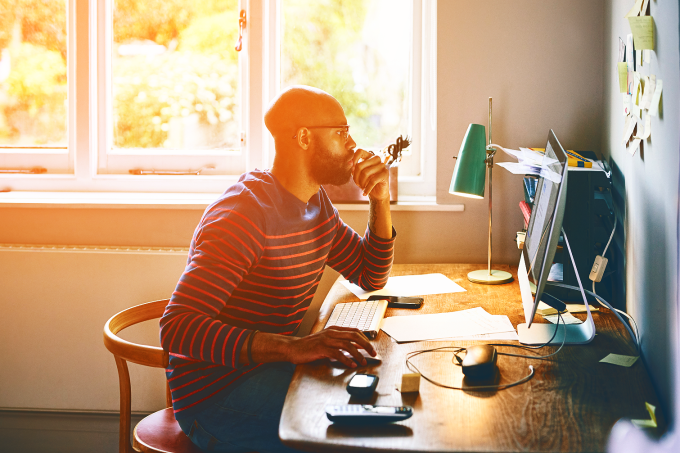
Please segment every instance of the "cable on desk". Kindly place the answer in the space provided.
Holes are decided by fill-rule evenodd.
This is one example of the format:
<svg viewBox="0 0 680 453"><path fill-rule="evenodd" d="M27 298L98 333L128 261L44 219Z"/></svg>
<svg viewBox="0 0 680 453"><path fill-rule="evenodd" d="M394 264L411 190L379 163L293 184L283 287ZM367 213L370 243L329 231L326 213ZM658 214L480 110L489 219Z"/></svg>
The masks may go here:
<svg viewBox="0 0 680 453"><path fill-rule="evenodd" d="M459 387L451 386L438 382L422 373L411 361L412 358L421 354L451 349L443 352L453 352L454 358L459 362L457 363L452 360L454 364L460 366L462 361L458 355L459 352L468 351L465 347L443 346L442 347L413 351L407 354L406 359L406 366L410 371L418 373L427 381L437 386L444 388L460 390L501 390L521 384L531 379L534 374L534 369L532 365L529 365L530 373L523 378L515 382L508 384ZM522 346L509 344L489 344L495 346L504 346L517 347L525 349L536 349L547 346L555 337L560 326L560 322L566 326L563 320L561 313L558 313L558 320L553 335L549 341L542 345L535 347ZM501 355L532 359L544 359L557 354L563 347L566 341L566 331L562 343L556 351L550 354L542 356L529 356L499 352L496 354Z"/></svg>
<svg viewBox="0 0 680 453"><path fill-rule="evenodd" d="M587 290L583 290L592 296L602 305L609 309L619 320L624 326L633 340L636 347L637 352L640 353L640 341L638 336L634 333L629 324L624 321L620 314L618 310L613 307L604 299L600 296L593 292ZM580 290L580 288L571 285L567 285L563 283L555 282L551 282L551 285L564 288L575 290ZM635 323L636 329L637 327Z"/></svg>

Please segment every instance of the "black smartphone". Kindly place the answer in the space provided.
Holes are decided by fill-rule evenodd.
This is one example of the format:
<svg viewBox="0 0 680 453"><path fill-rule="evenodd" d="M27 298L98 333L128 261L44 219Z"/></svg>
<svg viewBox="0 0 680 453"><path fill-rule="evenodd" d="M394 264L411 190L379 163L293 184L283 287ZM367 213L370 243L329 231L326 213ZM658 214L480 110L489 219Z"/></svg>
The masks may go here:
<svg viewBox="0 0 680 453"><path fill-rule="evenodd" d="M421 307L423 303L424 299L417 297L386 296L377 295L373 295L366 300L388 300L388 308L400 308L417 309Z"/></svg>

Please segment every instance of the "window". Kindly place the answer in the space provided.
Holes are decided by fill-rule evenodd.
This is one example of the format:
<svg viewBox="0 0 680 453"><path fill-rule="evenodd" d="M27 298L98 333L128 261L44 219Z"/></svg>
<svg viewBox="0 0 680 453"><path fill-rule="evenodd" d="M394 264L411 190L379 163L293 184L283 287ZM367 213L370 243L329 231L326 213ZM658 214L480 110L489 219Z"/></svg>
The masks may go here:
<svg viewBox="0 0 680 453"><path fill-rule="evenodd" d="M335 95L345 108L355 141L364 148L381 149L401 135L412 137L413 145L404 155L399 168L400 194L433 195L435 158L435 92L436 0L208 0L201 2L181 0L10 0L10 4L52 3L64 12L45 14L32 22L54 31L62 16L61 48L46 51L61 57L61 66L50 64L44 76L58 79L61 91L50 91L52 97L62 96L63 102L52 101L51 115L62 114L60 121L49 121L50 128L62 130L61 137L2 135L6 117L0 114L0 168L16 168L22 158L27 165L41 165L49 171L41 175L0 175L14 190L136 191L157 192L221 192L243 172L255 168L269 168L274 156L273 142L261 121L265 106L280 89L295 83L314 85ZM245 10L242 52L234 49L239 36L240 11ZM0 28L0 48L7 49L7 34L4 14ZM4 81L0 89L0 107L7 111L14 100L6 101ZM52 130L33 120L32 127L46 136ZM30 141L30 153L16 146ZM14 77L29 82L29 78L13 71ZM22 34L23 41L34 39L30 33ZM0 63L0 81L3 73L4 56ZM61 164L49 159L58 155Z"/></svg>
<svg viewBox="0 0 680 453"><path fill-rule="evenodd" d="M68 173L72 167L69 151L68 133L69 127L69 111L72 107L69 93L72 87L67 69L71 56L68 50L69 34L67 30L67 0L3 0L0 6L0 168L11 168L26 171L39 167L48 168L57 173Z"/></svg>

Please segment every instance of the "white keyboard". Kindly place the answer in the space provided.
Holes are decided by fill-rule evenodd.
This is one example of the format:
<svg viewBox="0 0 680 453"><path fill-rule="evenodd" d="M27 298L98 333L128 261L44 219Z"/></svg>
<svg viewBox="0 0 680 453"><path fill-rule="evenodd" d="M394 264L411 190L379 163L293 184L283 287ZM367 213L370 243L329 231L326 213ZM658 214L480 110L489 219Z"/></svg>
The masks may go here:
<svg viewBox="0 0 680 453"><path fill-rule="evenodd" d="M356 328L364 332L369 338L374 339L376 338L388 304L388 300L374 300L370 301L366 301L337 304L324 328L332 326L351 327Z"/></svg>

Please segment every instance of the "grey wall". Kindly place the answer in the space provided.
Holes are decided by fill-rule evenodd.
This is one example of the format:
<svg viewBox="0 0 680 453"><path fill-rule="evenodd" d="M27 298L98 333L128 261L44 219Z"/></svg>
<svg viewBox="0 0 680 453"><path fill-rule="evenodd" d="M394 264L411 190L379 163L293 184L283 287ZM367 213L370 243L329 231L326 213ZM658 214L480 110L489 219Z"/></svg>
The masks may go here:
<svg viewBox="0 0 680 453"><path fill-rule="evenodd" d="M641 151L632 157L621 144L623 129L622 101L619 92L616 71L619 37L625 40L630 28L624 16L634 2L625 0L606 0L605 5L605 87L603 152L616 169L615 187L625 201L626 273L627 310L638 322L643 340L643 355L654 380L666 413L673 418L672 403L675 390L673 386L673 359L672 341L678 342L678 331L676 307L677 293L678 210L679 140L680 120L678 112L680 99L678 91L679 71L679 13L677 0L658 0L650 2L656 28L656 48L652 55L652 63L643 65L640 71L643 75L654 74L664 81L662 100L662 112L658 118L652 118L652 138L644 143Z"/></svg>

